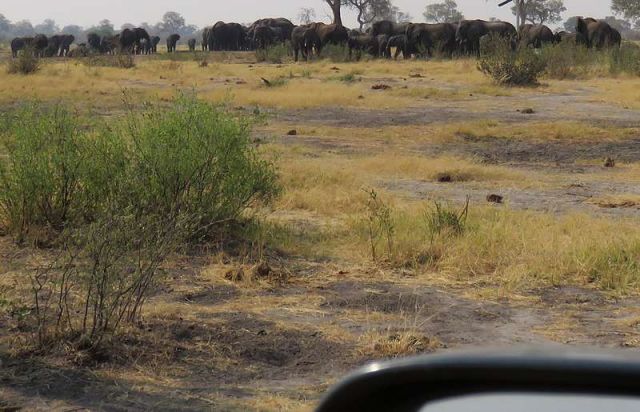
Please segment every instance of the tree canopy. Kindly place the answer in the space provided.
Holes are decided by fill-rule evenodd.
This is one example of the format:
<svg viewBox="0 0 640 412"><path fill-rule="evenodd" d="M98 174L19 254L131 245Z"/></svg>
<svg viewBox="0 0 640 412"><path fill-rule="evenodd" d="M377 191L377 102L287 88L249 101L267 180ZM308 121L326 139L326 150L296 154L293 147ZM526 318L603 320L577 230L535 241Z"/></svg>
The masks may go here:
<svg viewBox="0 0 640 412"><path fill-rule="evenodd" d="M443 23L446 22L457 22L464 19L464 15L458 10L458 6L455 0L444 0L444 2L427 5L423 16L427 22Z"/></svg>

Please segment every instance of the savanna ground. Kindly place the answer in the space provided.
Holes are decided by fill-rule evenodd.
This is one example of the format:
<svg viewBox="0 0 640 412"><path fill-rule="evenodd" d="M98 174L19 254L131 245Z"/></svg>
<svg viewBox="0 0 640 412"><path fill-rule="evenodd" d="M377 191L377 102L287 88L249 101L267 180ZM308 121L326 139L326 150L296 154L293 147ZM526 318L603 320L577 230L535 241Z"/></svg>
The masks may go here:
<svg viewBox="0 0 640 412"><path fill-rule="evenodd" d="M566 80L543 79L540 87L501 88L477 71L474 60L335 63L329 62L267 64L256 62L253 54L211 54L203 61L185 52L174 58L139 58L134 69L103 67L66 60L48 61L39 73L27 77L0 72L0 110L8 110L32 98L46 104L63 101L85 114L116 119L124 113L123 102L170 101L178 90L196 94L202 100L225 103L234 113L260 116L252 134L263 155L277 160L284 193L270 209L259 212L265 222L247 250L226 253L216 245L173 257L163 268L164 276L144 310L143 320L100 359L86 359L71 351L38 356L24 355L18 345L28 292L24 274L50 257L48 250L16 246L8 236L0 237L0 407L32 410L125 409L180 410L302 410L314 407L322 393L345 373L371 360L454 349L525 344L547 344L637 348L640 344L640 233L637 229L640 190L640 78L597 72ZM468 215L460 232L433 232L434 205L460 212L468 200ZM380 223L374 241L376 261L372 257L369 222ZM486 201L491 194L503 196L503 204ZM605 167L605 158L615 161L614 167Z"/></svg>

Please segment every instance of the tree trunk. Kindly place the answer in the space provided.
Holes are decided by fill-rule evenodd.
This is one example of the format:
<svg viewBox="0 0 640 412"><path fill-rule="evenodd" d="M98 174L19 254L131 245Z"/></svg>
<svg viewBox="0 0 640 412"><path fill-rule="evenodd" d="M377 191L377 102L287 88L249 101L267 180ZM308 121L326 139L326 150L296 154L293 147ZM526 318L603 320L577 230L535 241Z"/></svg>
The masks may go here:
<svg viewBox="0 0 640 412"><path fill-rule="evenodd" d="M332 10L334 16L334 20L333 23L337 25L342 26L341 11L341 0L326 0L327 4L328 3Z"/></svg>

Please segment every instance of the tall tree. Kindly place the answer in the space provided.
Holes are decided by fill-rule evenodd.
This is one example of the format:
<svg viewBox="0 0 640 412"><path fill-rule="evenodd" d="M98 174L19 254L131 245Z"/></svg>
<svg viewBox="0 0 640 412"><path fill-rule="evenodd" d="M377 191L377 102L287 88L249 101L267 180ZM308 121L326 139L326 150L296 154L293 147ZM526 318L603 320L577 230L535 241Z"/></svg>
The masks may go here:
<svg viewBox="0 0 640 412"><path fill-rule="evenodd" d="M33 36L35 33L34 29L31 23L27 20L23 20L15 23L12 28L13 34L14 36L18 37Z"/></svg>
<svg viewBox="0 0 640 412"><path fill-rule="evenodd" d="M443 23L446 22L457 22L464 19L463 14L458 10L458 6L455 0L445 0L442 2L427 5L423 16L427 22Z"/></svg>
<svg viewBox="0 0 640 412"><path fill-rule="evenodd" d="M56 24L54 20L50 19L45 19L42 23L38 24L34 27L34 30L38 33L43 34L47 36L51 36L58 32L59 32L59 28Z"/></svg>
<svg viewBox="0 0 640 412"><path fill-rule="evenodd" d="M393 8L390 0L343 0L345 5L357 11L357 20L360 30L374 22L374 21L382 19L386 15L390 15Z"/></svg>
<svg viewBox="0 0 640 412"><path fill-rule="evenodd" d="M333 16L333 23L342 26L341 9L342 4L342 0L321 0L330 6Z"/></svg>
<svg viewBox="0 0 640 412"><path fill-rule="evenodd" d="M577 16L573 16L569 18L563 23L564 30L568 31L569 32L575 32L576 30L577 22L578 18Z"/></svg>
<svg viewBox="0 0 640 412"><path fill-rule="evenodd" d="M527 22L534 24L554 23L562 20L561 14L566 10L563 0L515 0L515 4L512 7L512 12L517 18L517 26L519 27Z"/></svg>
<svg viewBox="0 0 640 412"><path fill-rule="evenodd" d="M172 11L168 11L163 15L162 20L162 25L165 31L170 34L179 33L186 23L184 18L181 14Z"/></svg>
<svg viewBox="0 0 640 412"><path fill-rule="evenodd" d="M622 14L626 19L636 20L640 19L640 1L636 0L612 0L612 10L617 14Z"/></svg>
<svg viewBox="0 0 640 412"><path fill-rule="evenodd" d="M8 32L11 28L11 23L4 15L0 13L0 32Z"/></svg>
<svg viewBox="0 0 640 412"><path fill-rule="evenodd" d="M298 14L297 19L300 24L307 24L311 23L315 20L316 16L315 10L312 8L300 8Z"/></svg>

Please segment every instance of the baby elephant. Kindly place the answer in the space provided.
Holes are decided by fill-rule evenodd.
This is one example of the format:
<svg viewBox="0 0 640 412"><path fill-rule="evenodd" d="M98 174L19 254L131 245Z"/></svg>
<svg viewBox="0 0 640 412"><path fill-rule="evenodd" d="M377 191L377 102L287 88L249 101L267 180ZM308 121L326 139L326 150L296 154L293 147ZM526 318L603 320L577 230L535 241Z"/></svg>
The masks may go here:
<svg viewBox="0 0 640 412"><path fill-rule="evenodd" d="M180 39L180 35L178 34L173 34L168 37L166 41L167 43L167 52L171 53L176 51L176 47L177 43Z"/></svg>
<svg viewBox="0 0 640 412"><path fill-rule="evenodd" d="M191 52L195 52L196 44L196 39L189 39L188 43L189 51Z"/></svg>

